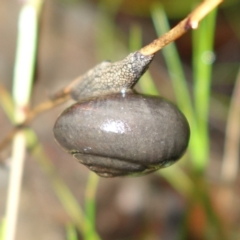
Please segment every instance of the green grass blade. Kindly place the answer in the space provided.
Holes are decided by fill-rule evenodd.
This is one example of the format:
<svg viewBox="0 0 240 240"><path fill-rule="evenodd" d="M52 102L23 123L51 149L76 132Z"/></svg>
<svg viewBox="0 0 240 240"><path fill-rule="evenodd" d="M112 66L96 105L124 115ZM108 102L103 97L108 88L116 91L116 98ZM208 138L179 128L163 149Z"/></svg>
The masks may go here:
<svg viewBox="0 0 240 240"><path fill-rule="evenodd" d="M171 79L178 106L187 118L190 125L191 132L191 136L189 145L189 149L191 153L191 157L193 166L195 166L195 159L201 151L199 142L198 131L197 125L191 99L189 92L187 83L181 62L180 58L177 51L175 43L172 43L162 49L162 51L169 73ZM156 30L159 36L169 31L170 29L167 17L161 4L154 4L152 10L152 17L154 24Z"/></svg>
<svg viewBox="0 0 240 240"><path fill-rule="evenodd" d="M162 169L159 172L158 170L158 174L165 178L171 185L177 191L183 196L187 198L189 198L195 186L192 180L179 166L179 165L176 164L172 166L171 167ZM181 179L181 181L178 180Z"/></svg>
<svg viewBox="0 0 240 240"><path fill-rule="evenodd" d="M2 220L1 218L0 225L0 240L4 240L5 231L4 233L5 229L5 218L3 218Z"/></svg>
<svg viewBox="0 0 240 240"><path fill-rule="evenodd" d="M72 224L67 224L66 229L67 240L78 240L77 232L74 225Z"/></svg>
<svg viewBox="0 0 240 240"><path fill-rule="evenodd" d="M93 239L93 237L95 233L94 228L95 230L95 212L96 198L96 194L99 178L94 172L90 172L89 175L88 181L85 194L85 207L86 219L89 221L90 225L88 231L87 229L86 239Z"/></svg>
<svg viewBox="0 0 240 240"><path fill-rule="evenodd" d="M212 72L212 64L214 60L213 46L214 42L214 33L216 17L216 10L214 10L202 21L199 27L196 31L193 31L193 64L194 86L194 98L195 108L197 121L199 129L199 142L201 151L198 151L198 158L196 158L195 163L199 171L204 171L208 162L209 154L209 145L208 126L208 122L210 99L211 76Z"/></svg>
<svg viewBox="0 0 240 240"><path fill-rule="evenodd" d="M14 106L13 101L10 94L1 83L0 85L0 104L6 114L11 122L14 122Z"/></svg>
<svg viewBox="0 0 240 240"><path fill-rule="evenodd" d="M171 78L177 102L180 108L186 115L190 120L193 119L193 110L191 104L191 100L190 95L188 89L187 83L181 62L175 45L176 44L172 43L162 49L162 52ZM154 4L152 10L152 17L155 28L159 36L165 33L170 30L167 18L162 6L159 4Z"/></svg>
<svg viewBox="0 0 240 240"><path fill-rule="evenodd" d="M132 52L139 50L142 46L142 32L141 27L137 24L133 24L130 29L129 38L129 51Z"/></svg>
<svg viewBox="0 0 240 240"><path fill-rule="evenodd" d="M101 59L99 60L105 59L113 61L116 59L119 60L118 58L120 57L124 57L126 54L126 50L124 46L122 36L119 31L117 31L115 23L115 17L122 1L122 0L111 1L107 0L100 0L98 6L100 10L98 16L97 14L96 35L96 51L97 59Z"/></svg>

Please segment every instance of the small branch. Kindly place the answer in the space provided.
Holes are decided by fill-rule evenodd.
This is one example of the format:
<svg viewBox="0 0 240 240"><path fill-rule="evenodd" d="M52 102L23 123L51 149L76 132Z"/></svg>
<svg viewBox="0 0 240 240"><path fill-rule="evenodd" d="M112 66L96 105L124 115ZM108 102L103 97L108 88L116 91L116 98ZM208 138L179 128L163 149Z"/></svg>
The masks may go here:
<svg viewBox="0 0 240 240"><path fill-rule="evenodd" d="M73 87L74 89L75 84L79 83L82 79L82 76L80 76L78 77L72 81L71 82L68 86L61 90L56 93L49 98L53 101L57 101L59 98L59 100L64 98L70 95L70 93L72 89Z"/></svg>
<svg viewBox="0 0 240 240"><path fill-rule="evenodd" d="M11 142L16 134L21 130L29 125L34 118L38 116L42 113L55 107L65 102L70 99L70 92L73 86L80 81L82 77L80 76L71 82L68 86L51 96L49 100L45 100L47 101L41 103L28 112L24 121L20 124L14 127L0 143L0 152L8 146ZM0 85L0 92L4 90ZM2 158L1 160L0 158L0 163L3 162Z"/></svg>
<svg viewBox="0 0 240 240"><path fill-rule="evenodd" d="M11 142L16 133L17 133L24 128L28 126L33 119L38 116L42 113L59 105L67 101L70 97L67 91L64 90L59 92L53 96L52 95L51 99L39 104L30 111L29 112L26 117L24 121L20 124L14 127L8 134L0 143L0 151L1 151L8 146ZM1 159L0 161L1 163Z"/></svg>
<svg viewBox="0 0 240 240"><path fill-rule="evenodd" d="M174 41L180 37L189 30L192 29L196 29L198 26L200 21L210 12L222 2L224 1L222 0L205 0L189 15L171 30L141 49L140 48L140 52L144 55L151 55L162 49L164 47L170 43Z"/></svg>
<svg viewBox="0 0 240 240"><path fill-rule="evenodd" d="M46 102L41 103L35 107L28 113L25 121L19 126L18 127L22 128L28 126L31 121L37 116L44 112L57 106L65 102L70 99L70 97L68 93L60 92L55 95L49 100L45 101ZM0 149L1 151L1 146Z"/></svg>
<svg viewBox="0 0 240 240"><path fill-rule="evenodd" d="M71 82L68 86L51 96L49 100L46 101L41 103L28 112L24 121L20 124L14 127L0 143L0 152L8 146L11 142L16 133L17 133L21 130L29 125L33 119L42 113L55 107L65 102L70 99L70 92L73 86L80 81L81 81L82 77L80 76ZM3 160L0 159L0 164Z"/></svg>

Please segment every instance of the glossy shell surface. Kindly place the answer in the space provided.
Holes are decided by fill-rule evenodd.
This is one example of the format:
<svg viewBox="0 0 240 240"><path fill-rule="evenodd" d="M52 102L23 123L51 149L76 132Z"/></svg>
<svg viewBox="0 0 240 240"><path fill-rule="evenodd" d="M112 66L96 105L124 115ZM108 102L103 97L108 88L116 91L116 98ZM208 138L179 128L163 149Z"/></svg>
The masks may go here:
<svg viewBox="0 0 240 240"><path fill-rule="evenodd" d="M54 127L54 134L57 141L64 149L70 153L83 164L99 175L105 177L110 177L130 175L142 175L170 165L182 156L186 149L189 141L190 132L188 123L184 116L174 105L162 98L158 97L153 97L135 94L116 94L112 95L102 96L76 103L64 111L57 120Z"/></svg>

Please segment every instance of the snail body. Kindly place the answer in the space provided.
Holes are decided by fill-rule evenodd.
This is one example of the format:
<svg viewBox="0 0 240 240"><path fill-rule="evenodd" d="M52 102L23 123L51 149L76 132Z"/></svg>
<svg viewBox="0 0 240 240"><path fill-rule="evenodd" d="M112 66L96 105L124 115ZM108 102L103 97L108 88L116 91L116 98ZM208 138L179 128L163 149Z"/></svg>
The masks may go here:
<svg viewBox="0 0 240 240"><path fill-rule="evenodd" d="M157 169L169 166L175 162L182 156L186 149L188 144L190 133L188 122L182 113L171 103L162 98L137 94L131 90L132 88L141 75L145 71L153 57L143 58L137 51L137 58L142 64L136 71L136 56L130 55L130 60L135 61L134 64L125 61L113 64L113 69L120 64L122 71L120 75L121 84L117 83L112 87L112 81L116 81L116 74L114 70L112 79L106 74L100 77L100 72L109 73L109 63L99 65L84 76L83 80L71 93L73 98L78 101L64 111L59 117L56 122L53 130L56 141L68 152L81 163L100 176L105 177L125 176L129 175L136 176L146 174L157 170ZM130 79L130 83L124 80L121 76ZM91 95L89 88L93 90ZM106 67L105 72L101 69ZM97 80L95 85L93 79ZM87 85L91 87L85 89ZM100 89L103 88L102 95Z"/></svg>
<svg viewBox="0 0 240 240"><path fill-rule="evenodd" d="M189 136L189 127L185 118L179 110L172 104L162 98L146 96L133 93L124 94L120 94L107 95L101 96L76 103L62 113L56 122L54 129L55 138L61 146L91 170L104 177L109 177L129 175L142 175L170 165L182 156L187 147Z"/></svg>

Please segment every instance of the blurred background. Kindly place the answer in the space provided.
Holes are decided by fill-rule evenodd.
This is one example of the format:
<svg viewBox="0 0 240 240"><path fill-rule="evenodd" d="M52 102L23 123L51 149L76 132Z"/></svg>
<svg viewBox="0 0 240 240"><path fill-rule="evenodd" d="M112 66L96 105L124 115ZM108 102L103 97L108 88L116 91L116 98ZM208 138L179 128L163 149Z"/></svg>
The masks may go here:
<svg viewBox="0 0 240 240"><path fill-rule="evenodd" d="M160 239L164 240L187 239L195 240L210 239L240 239L240 195L238 165L239 160L240 82L238 74L240 63L240 2L236 0L228 0L218 9L215 26L213 50L204 55L211 67L211 76L208 108L209 106L207 147L208 155L205 166L199 172L192 161L194 149L174 166L149 175L137 178L129 178L99 179L95 200L96 210L96 219L95 230L103 240ZM82 74L103 60L119 61L129 53L149 43L158 36L155 16L160 2L171 27L187 16L199 1L147 0L88 0L49 0L44 2L40 15L36 70L31 98L31 107L49 98L50 95L70 83L72 79ZM16 239L21 240L32 239L43 240L85 239L74 220L64 206L52 186L51 176L29 151L24 168ZM70 101L41 115L31 124L46 155L54 167L59 177L72 193L80 207L84 209L89 170L77 162L57 145L53 137L52 128L57 117L72 102ZM19 12L24 1L0 1L0 84L11 93L16 47L17 29ZM143 83L135 87L140 91L160 95L177 104L177 99L167 61L160 51L149 68L149 74L145 78L150 79L152 84L149 88ZM182 68L190 95L194 100L194 78L196 74L193 69L194 59L192 32L188 32L176 42ZM3 163L0 167L0 219L4 218L10 166ZM13 126L2 109L0 107L0 118L1 140ZM236 172L224 173L224 169L231 163ZM226 129L230 128L236 123L235 135L227 134ZM75 239L68 236L69 224L76 234ZM0 156L7 161L10 149L6 149ZM209 37L207 33L197 39L202 42ZM233 107L235 115L229 117ZM201 152L201 146L196 151Z"/></svg>

